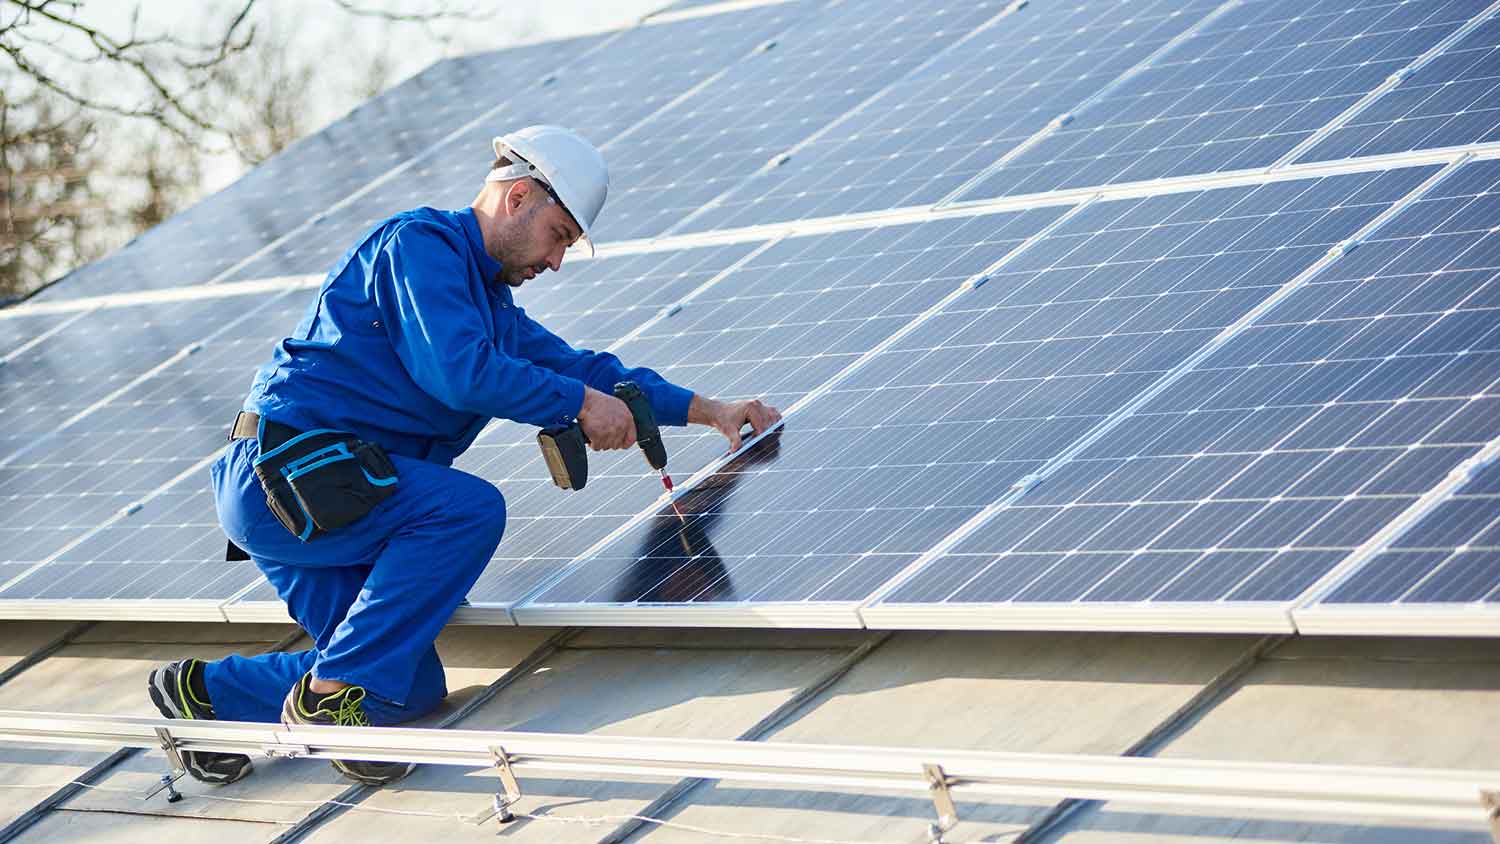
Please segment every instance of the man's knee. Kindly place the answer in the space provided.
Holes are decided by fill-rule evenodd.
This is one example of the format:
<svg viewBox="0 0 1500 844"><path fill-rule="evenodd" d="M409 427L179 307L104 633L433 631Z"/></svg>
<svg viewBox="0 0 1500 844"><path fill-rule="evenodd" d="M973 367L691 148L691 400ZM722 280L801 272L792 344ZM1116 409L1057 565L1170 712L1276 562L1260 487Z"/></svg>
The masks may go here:
<svg viewBox="0 0 1500 844"><path fill-rule="evenodd" d="M506 515L506 505L502 494L496 486L488 481L478 477L460 472L456 474L460 478L453 489L455 504L465 516L465 520L469 522L480 532L474 535L477 543L481 538L498 546L504 530Z"/></svg>

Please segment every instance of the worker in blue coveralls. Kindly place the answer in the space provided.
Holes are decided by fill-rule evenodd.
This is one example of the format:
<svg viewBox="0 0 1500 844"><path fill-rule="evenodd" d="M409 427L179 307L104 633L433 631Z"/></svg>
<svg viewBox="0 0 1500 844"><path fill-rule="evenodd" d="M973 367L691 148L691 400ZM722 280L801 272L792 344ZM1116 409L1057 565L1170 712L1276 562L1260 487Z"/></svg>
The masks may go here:
<svg viewBox="0 0 1500 844"><path fill-rule="evenodd" d="M505 526L505 502L495 485L449 465L496 416L543 427L579 423L594 449L624 449L635 445L634 417L610 391L617 381L635 381L664 425L713 425L738 449L745 424L758 435L779 422L779 411L757 400L717 401L670 383L648 368L627 369L614 355L574 349L514 305L511 290L548 269L558 271L568 246L588 238L608 191L608 172L599 151L570 129L535 125L494 140L496 159L474 204L457 212L422 208L394 215L367 233L333 268L299 325L257 372L224 454L210 467L218 514L232 553L242 548L269 580L315 646L300 652L175 661L150 672L149 694L165 717L333 725L388 725L409 721L433 710L448 692L434 640L493 556ZM183 754L190 774L204 782L231 783L250 771L245 755L196 751ZM346 760L333 763L343 774L370 784L390 783L412 770L409 764Z"/></svg>

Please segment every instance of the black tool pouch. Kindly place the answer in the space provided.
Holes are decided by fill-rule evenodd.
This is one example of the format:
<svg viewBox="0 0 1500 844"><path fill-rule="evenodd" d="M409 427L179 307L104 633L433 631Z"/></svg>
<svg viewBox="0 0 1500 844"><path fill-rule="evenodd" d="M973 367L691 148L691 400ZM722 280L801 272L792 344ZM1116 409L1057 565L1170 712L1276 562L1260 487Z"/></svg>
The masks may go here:
<svg viewBox="0 0 1500 844"><path fill-rule="evenodd" d="M265 492L268 507L284 527L304 542L359 520L396 491L398 477L394 466L379 445L362 441L347 432L322 429L301 433L273 422L263 422L260 434L261 453L253 467Z"/></svg>

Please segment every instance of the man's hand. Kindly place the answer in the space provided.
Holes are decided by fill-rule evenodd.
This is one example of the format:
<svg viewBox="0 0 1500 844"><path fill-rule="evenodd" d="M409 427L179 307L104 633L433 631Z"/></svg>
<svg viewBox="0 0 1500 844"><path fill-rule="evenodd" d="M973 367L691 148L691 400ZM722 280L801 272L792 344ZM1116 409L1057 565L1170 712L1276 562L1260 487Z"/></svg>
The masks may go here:
<svg viewBox="0 0 1500 844"><path fill-rule="evenodd" d="M690 405L688 419L690 423L711 425L721 432L730 443L729 453L736 451L742 446L741 430L747 422L751 427L754 435L760 435L781 420L781 413L775 408L757 399L723 402L695 394Z"/></svg>
<svg viewBox="0 0 1500 844"><path fill-rule="evenodd" d="M617 398L586 386L584 400L578 414L578 421L589 441L590 447L595 450L611 450L629 448L637 443L634 419L627 405Z"/></svg>

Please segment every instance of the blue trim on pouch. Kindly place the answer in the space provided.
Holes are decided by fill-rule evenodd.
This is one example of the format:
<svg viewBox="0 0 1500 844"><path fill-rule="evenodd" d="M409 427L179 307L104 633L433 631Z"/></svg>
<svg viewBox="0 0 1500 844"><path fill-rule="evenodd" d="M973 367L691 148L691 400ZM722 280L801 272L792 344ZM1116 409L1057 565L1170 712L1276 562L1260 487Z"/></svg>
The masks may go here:
<svg viewBox="0 0 1500 844"><path fill-rule="evenodd" d="M299 442L314 435L331 433L338 434L348 434L348 432L331 429L316 429L301 434L273 449L258 456L252 465L258 466L263 462ZM262 427L264 424L264 418L262 418Z"/></svg>

